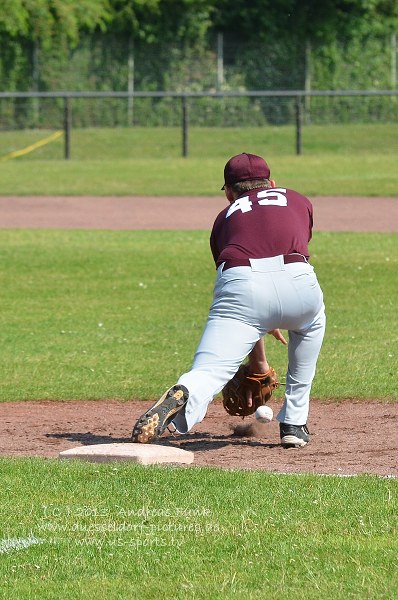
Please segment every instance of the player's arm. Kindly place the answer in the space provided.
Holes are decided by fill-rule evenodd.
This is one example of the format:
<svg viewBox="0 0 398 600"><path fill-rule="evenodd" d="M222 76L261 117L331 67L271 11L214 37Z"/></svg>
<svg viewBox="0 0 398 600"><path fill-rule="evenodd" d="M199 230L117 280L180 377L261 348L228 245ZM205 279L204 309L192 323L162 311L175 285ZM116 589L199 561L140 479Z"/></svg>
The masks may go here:
<svg viewBox="0 0 398 600"><path fill-rule="evenodd" d="M272 372L276 379L276 375L273 369L271 369L267 360L265 350L264 339L260 338L254 346L248 357L249 373L256 374L261 377L268 375ZM269 334L274 336L279 341L285 345L288 343L279 329L275 329L268 332ZM251 388L247 388L246 395L247 406L250 407L253 405L253 392Z"/></svg>
<svg viewBox="0 0 398 600"><path fill-rule="evenodd" d="M255 373L264 373L268 371L269 365L266 356L263 338L260 338L254 346L248 357L249 361L248 361L250 372Z"/></svg>
<svg viewBox="0 0 398 600"><path fill-rule="evenodd" d="M251 372L256 373L264 373L268 371L269 365L266 356L264 343L263 338L260 338L253 348L249 355L249 365ZM275 329L268 332L272 336L283 344L287 346L287 342L280 329Z"/></svg>
<svg viewBox="0 0 398 600"><path fill-rule="evenodd" d="M284 345L287 345L288 343L287 341L280 330L281 329L274 329L266 332L274 337Z"/></svg>

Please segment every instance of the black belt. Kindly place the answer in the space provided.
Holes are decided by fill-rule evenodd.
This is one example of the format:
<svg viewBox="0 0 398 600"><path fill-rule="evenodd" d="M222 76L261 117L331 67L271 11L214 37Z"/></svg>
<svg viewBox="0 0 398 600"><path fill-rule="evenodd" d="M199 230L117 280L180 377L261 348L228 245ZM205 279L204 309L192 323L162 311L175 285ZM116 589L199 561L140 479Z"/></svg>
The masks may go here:
<svg viewBox="0 0 398 600"><path fill-rule="evenodd" d="M228 269L235 267L244 266L251 266L250 260L243 258L241 259L229 259L225 261L223 268L223 272ZM308 263L306 257L300 254L289 254L283 256L284 264L288 264L292 263L301 262Z"/></svg>

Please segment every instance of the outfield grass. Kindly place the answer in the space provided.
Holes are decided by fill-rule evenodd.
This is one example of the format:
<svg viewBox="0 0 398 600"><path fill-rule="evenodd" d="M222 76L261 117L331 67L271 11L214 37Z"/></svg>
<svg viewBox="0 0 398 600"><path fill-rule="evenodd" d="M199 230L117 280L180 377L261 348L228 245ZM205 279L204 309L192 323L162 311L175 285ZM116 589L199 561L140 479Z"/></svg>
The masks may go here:
<svg viewBox="0 0 398 600"><path fill-rule="evenodd" d="M1 459L0 507L2 528L0 543L0 588L5 598L19 600L30 598L53 599L129 598L276 599L287 597L293 600L316 599L395 598L398 587L398 503L398 481L367 476L344 478L309 475L279 475L260 472L233 472L206 468L187 469L137 466L125 464L94 465L69 461L61 463L37 459Z"/></svg>
<svg viewBox="0 0 398 600"><path fill-rule="evenodd" d="M273 178L282 185L297 189L308 195L339 195L398 196L398 124L373 124L369 125L310 126L303 129L303 155L295 156L295 133L293 127L240 128L191 128L189 138L189 158L181 158L181 131L177 128L94 129L73 131L71 143L71 160L63 161L63 139L59 140L17 159L1 161L9 152L22 149L47 136L50 132L44 131L1 132L0 169L1 195L215 195L220 193L223 167L230 156L245 151L264 155L270 163Z"/></svg>
<svg viewBox="0 0 398 600"><path fill-rule="evenodd" d="M211 300L215 273L209 249L207 231L97 231L3 230L0 242L2 309L0 313L0 342L2 350L0 400L132 398L151 399L175 382L179 375L190 367L194 351L199 340ZM313 388L313 396L322 399L364 398L394 400L398 398L396 375L398 368L396 298L398 294L396 234L316 233L311 245L312 260L325 294L328 321L326 335ZM266 342L270 361L280 375L286 371L286 348L269 337ZM377 372L377 377L365 375Z"/></svg>
<svg viewBox="0 0 398 600"><path fill-rule="evenodd" d="M73 129L71 137L71 154L73 159L78 161L97 160L131 160L177 158L182 156L182 133L180 128L163 127L151 128L133 127L135 128L101 128ZM277 156L290 156L295 154L295 128L291 126L265 126L267 127L227 128L190 127L188 137L189 156L196 159L211 158L220 158L242 151L249 145L253 153L271 153ZM313 125L303 127L302 139L303 155L330 153L349 155L368 153L376 160L378 155L395 155L398 151L398 123L371 124ZM1 147L0 158L8 153L28 146L48 136L53 132L46 130L23 130L19 131L2 131L0 135ZM23 156L21 160L59 160L64 158L64 142L62 138Z"/></svg>

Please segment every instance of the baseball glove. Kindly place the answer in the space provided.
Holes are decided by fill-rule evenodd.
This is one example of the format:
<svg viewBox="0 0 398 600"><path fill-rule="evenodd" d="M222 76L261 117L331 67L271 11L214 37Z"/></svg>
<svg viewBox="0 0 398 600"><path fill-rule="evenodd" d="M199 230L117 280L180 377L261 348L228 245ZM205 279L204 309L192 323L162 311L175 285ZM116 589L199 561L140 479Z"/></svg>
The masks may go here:
<svg viewBox="0 0 398 600"><path fill-rule="evenodd" d="M253 414L259 406L264 405L271 397L273 392L279 385L276 373L272 367L265 373L261 374L251 373L247 364L242 364L234 376L225 386L222 391L223 405L226 411L231 415L244 417ZM252 405L248 407L247 397L247 393L250 389L252 393Z"/></svg>

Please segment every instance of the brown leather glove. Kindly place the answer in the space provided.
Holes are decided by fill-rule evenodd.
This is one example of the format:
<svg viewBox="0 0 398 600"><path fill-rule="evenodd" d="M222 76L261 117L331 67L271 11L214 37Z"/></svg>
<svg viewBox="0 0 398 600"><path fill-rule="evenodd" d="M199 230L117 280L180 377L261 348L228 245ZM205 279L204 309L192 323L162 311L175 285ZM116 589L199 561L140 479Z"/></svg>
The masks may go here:
<svg viewBox="0 0 398 600"><path fill-rule="evenodd" d="M253 414L259 406L264 405L271 397L274 390L280 385L275 371L272 367L264 374L251 373L247 364L242 364L234 376L225 386L222 391L223 401L223 405L226 411L231 415L244 417ZM252 404L248 407L247 394L250 390L252 394Z"/></svg>

